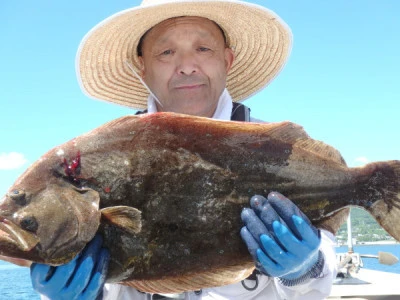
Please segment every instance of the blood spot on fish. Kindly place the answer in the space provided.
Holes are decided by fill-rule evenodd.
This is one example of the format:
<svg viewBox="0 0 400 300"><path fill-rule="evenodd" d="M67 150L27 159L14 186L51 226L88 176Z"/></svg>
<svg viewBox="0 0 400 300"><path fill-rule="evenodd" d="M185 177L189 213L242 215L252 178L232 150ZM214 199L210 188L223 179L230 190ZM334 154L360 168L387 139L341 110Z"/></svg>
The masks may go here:
<svg viewBox="0 0 400 300"><path fill-rule="evenodd" d="M63 160L62 165L64 168L65 175L70 179L75 182L79 182L79 178L77 177L80 175L81 167L81 158L80 151L78 151L76 157L69 163L65 157Z"/></svg>

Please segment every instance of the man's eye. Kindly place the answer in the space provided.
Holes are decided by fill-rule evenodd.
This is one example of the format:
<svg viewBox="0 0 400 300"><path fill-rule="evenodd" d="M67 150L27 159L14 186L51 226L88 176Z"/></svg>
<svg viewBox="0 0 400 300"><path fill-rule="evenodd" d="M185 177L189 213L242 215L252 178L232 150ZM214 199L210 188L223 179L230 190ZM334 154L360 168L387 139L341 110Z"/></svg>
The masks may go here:
<svg viewBox="0 0 400 300"><path fill-rule="evenodd" d="M162 52L161 55L171 55L173 53L172 50L166 50Z"/></svg>
<svg viewBox="0 0 400 300"><path fill-rule="evenodd" d="M210 51L210 49L205 47L199 47L199 51L201 52L205 52Z"/></svg>

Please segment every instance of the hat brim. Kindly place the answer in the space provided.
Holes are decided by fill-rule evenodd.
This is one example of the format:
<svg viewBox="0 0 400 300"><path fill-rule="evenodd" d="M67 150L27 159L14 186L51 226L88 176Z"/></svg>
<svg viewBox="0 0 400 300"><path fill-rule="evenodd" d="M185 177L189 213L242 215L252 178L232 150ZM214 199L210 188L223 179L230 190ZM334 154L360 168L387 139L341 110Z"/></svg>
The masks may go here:
<svg viewBox="0 0 400 300"><path fill-rule="evenodd" d="M241 101L256 93L268 85L280 71L288 59L291 50L292 36L290 29L275 13L261 6L239 1L192 1L186 0L154 5L140 6L122 11L107 18L92 29L83 39L79 47L76 59L76 68L78 80L83 91L90 97L115 103L137 109L146 108L149 93L145 87L135 75L126 63L130 62L138 73L139 71L138 57L136 51L140 38L148 29L169 18L185 16L195 16L207 18L217 23L223 30L226 36L228 45L234 50L235 60L227 78L227 88L234 101Z"/></svg>

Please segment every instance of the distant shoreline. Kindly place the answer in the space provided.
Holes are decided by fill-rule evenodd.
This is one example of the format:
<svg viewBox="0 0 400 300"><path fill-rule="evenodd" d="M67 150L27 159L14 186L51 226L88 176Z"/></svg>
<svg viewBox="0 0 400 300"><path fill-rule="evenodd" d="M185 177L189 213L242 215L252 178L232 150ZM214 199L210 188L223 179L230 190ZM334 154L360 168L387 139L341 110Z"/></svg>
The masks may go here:
<svg viewBox="0 0 400 300"><path fill-rule="evenodd" d="M353 244L353 246L371 245L390 245L399 244L399 242L395 240L389 240L391 241L383 240L385 241L380 241L362 242L358 242ZM338 247L347 246L347 244L345 243L339 243L335 246Z"/></svg>
<svg viewBox="0 0 400 300"><path fill-rule="evenodd" d="M392 244L396 244L400 243L394 240L389 240L391 241L381 241L365 242L359 242L355 245L384 245Z"/></svg>

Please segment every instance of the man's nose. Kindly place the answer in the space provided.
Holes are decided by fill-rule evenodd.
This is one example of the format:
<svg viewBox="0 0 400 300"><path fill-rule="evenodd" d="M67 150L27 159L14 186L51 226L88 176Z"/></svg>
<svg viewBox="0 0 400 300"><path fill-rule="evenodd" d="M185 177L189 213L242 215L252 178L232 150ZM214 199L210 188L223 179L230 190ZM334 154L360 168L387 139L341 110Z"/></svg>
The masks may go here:
<svg viewBox="0 0 400 300"><path fill-rule="evenodd" d="M198 70L198 62L194 54L192 53L181 53L178 59L179 59L177 66L177 72L183 75L190 75L197 72Z"/></svg>

